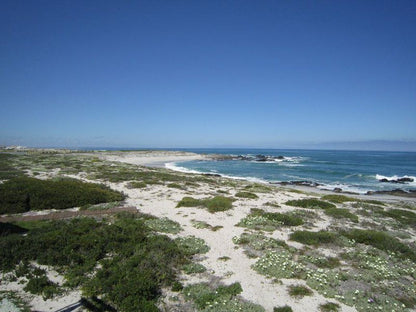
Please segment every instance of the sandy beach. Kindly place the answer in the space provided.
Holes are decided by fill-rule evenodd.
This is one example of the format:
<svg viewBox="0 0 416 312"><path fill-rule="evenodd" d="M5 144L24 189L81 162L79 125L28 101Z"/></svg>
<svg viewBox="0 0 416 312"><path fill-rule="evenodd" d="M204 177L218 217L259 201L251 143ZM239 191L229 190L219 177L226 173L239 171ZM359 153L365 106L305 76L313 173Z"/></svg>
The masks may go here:
<svg viewBox="0 0 416 312"><path fill-rule="evenodd" d="M277 280L264 275L253 269L259 257L250 256L246 248L235 243L243 234L260 234L272 239L283 241L290 247L308 250L300 243L289 239L291 233L298 229L304 229L306 226L280 227L273 231L260 231L237 225L255 209L261 209L267 213L292 213L300 209L285 204L290 200L299 200L333 193L312 188L293 189L289 187L267 186L267 191L256 191L256 198L240 198L237 193L254 186L251 182L234 180L217 177L211 177L218 184L200 183L183 187L168 187L162 184L149 185L141 188L131 188L127 182L105 182L106 185L127 195L123 207L134 207L140 212L152 215L159 218L167 218L179 224L182 230L177 234L169 234L170 237L185 237L191 235L203 239L210 248L207 253L197 257L195 261L207 268L205 272L197 274L181 274L180 279L184 286L202 282L219 281L226 285L239 282L242 288L241 298L264 307L265 311L270 312L276 307L288 305L295 311L320 311L322 305L332 301L339 305L339 310L344 312L357 311L353 306L349 306L334 298L327 298L318 291L311 289L312 295L301 297L289 296L288 289L294 285L302 285L307 287L305 280L294 278L281 278ZM169 162L202 159L207 156L184 152L156 151L116 152L94 153L93 156L105 161L160 168ZM234 199L233 209L222 212L212 213L198 207L176 207L186 195L198 199L223 194ZM78 290L52 300L43 300L35 296L30 301L33 310L42 311L56 311L80 300L81 296ZM315 209L311 214L313 218L306 228L311 231L327 230L336 227L339 221ZM167 289L160 306L162 311L182 311L179 303L171 300L173 293ZM12 290L22 291L22 287L15 283L2 283L0 285L0 291ZM98 182L90 179L83 172L67 176L91 182ZM321 252L327 256L336 256L338 251L324 248ZM402 199L389 196L388 202L399 203ZM415 242L415 232L414 228L409 241ZM341 220L349 226L354 226L349 221ZM370 217L359 217L363 220Z"/></svg>

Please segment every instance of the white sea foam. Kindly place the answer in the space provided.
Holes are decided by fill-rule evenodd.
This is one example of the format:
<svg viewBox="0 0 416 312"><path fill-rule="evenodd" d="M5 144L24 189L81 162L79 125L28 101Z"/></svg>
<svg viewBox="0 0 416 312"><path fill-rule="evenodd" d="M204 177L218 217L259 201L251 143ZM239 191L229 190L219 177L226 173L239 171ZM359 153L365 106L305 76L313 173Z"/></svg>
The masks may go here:
<svg viewBox="0 0 416 312"><path fill-rule="evenodd" d="M211 172L208 172L193 170L177 165L177 163L173 162L169 163L166 163L165 166L168 169L175 171L187 173L200 174L211 174L213 173L218 174L216 169ZM223 174L219 174L221 177L228 178L236 180L244 180L252 182L267 184L270 182L265 181L265 180L254 177L246 177L227 175Z"/></svg>
<svg viewBox="0 0 416 312"><path fill-rule="evenodd" d="M331 191L335 189L335 188L339 188L342 189L343 192L349 192L361 194L365 194L369 191L371 191L371 189L365 189L345 184L337 183L333 184L326 184L317 186L317 188L324 190L329 190Z"/></svg>
<svg viewBox="0 0 416 312"><path fill-rule="evenodd" d="M194 173L199 174L204 173L206 172L201 172L194 170L189 169L181 166L178 166L177 163L173 162L169 162L171 163L166 163L165 166L168 169L181 172L188 173Z"/></svg>
<svg viewBox="0 0 416 312"><path fill-rule="evenodd" d="M395 180L406 178L413 179L413 182L407 182L403 183L404 185L411 186L415 186L416 188L416 176L407 176L409 175L401 176L395 175L391 176L387 176L376 174L376 176L375 176L377 180L387 179L390 182L397 181Z"/></svg>

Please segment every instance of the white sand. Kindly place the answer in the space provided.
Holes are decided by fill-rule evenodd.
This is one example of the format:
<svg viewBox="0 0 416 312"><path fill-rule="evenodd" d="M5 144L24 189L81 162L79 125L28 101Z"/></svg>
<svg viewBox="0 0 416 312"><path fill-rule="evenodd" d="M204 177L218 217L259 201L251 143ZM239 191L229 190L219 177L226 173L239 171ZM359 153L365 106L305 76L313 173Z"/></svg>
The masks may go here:
<svg viewBox="0 0 416 312"><path fill-rule="evenodd" d="M144 166L164 167L164 164L170 162L185 161L205 159L204 155L189 152L173 151L136 151L134 152L112 152L100 154L100 158L110 161L115 161Z"/></svg>

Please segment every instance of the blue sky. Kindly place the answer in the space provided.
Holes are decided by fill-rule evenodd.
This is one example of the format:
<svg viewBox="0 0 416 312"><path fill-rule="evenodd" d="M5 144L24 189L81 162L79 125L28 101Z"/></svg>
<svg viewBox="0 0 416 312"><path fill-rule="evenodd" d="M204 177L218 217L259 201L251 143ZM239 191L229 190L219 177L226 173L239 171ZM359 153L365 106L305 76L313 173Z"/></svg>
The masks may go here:
<svg viewBox="0 0 416 312"><path fill-rule="evenodd" d="M182 147L269 147L276 148L299 147L341 147L356 142L365 147L367 142L384 142L385 149L416 149L416 1L184 1L3 1L0 5L0 145L55 146Z"/></svg>

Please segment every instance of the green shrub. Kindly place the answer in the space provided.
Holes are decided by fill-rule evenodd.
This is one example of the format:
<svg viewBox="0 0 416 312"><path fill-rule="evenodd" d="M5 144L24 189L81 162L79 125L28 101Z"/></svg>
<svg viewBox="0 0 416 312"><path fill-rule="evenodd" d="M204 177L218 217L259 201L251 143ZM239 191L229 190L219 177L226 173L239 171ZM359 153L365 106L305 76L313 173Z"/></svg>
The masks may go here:
<svg viewBox="0 0 416 312"><path fill-rule="evenodd" d="M76 180L71 179L55 180L41 180L33 178L23 177L9 180L0 185L0 214L5 213L17 213L32 210L57 209L62 209L100 203L119 201L123 200L124 196L119 192L114 191L103 185L92 183L86 183Z"/></svg>
<svg viewBox="0 0 416 312"><path fill-rule="evenodd" d="M41 264L52 266L64 274L67 280L66 287L81 287L85 297L98 297L120 311L157 311L155 304L160 296L162 287L170 286L175 280L178 270L189 260L175 242L165 236L158 235L152 232L145 226L143 221L131 215L122 214L112 219L111 223L99 222L91 218L79 218L67 221L31 222L42 224L37 226L30 226L26 235L11 234L0 239L0 270L9 272L22 262L18 267L19 274L28 275L33 275L27 286L27 291L42 293L43 297L48 297L54 293L54 286L39 272L24 264L34 260Z"/></svg>
<svg viewBox="0 0 416 312"><path fill-rule="evenodd" d="M18 234L25 233L26 231L25 229L17 225L10 223L6 223L0 222L0 237L3 236L5 236L11 234Z"/></svg>
<svg viewBox="0 0 416 312"><path fill-rule="evenodd" d="M141 181L132 181L134 182L130 182L128 185L129 188L144 188L148 185L145 182Z"/></svg>
<svg viewBox="0 0 416 312"><path fill-rule="evenodd" d="M302 285L290 285L289 288L289 295L293 297L302 298L305 296L311 296L313 293L309 288Z"/></svg>
<svg viewBox="0 0 416 312"><path fill-rule="evenodd" d="M369 245L381 250L393 252L401 254L401 256L416 261L416 252L408 246L397 239L383 232L368 230L355 229L348 232L343 232L342 234L350 239L354 240L358 243Z"/></svg>
<svg viewBox="0 0 416 312"><path fill-rule="evenodd" d="M324 231L315 232L307 231L296 231L290 235L290 240L296 241L307 245L318 245L325 244L336 243L338 239L338 234L332 232Z"/></svg>
<svg viewBox="0 0 416 312"><path fill-rule="evenodd" d="M333 208L337 208L334 204L324 201L314 198L305 198L307 199L291 200L288 201L284 204L291 206L299 207L304 208L317 208L324 209Z"/></svg>
<svg viewBox="0 0 416 312"><path fill-rule="evenodd" d="M339 195L331 194L329 195L325 195L321 197L324 200L331 201L329 202L336 203L340 203L358 201L354 198L345 196L346 195Z"/></svg>
<svg viewBox="0 0 416 312"><path fill-rule="evenodd" d="M207 207L208 211L212 213L216 212L225 211L231 209L232 209L232 203L234 201L230 198L225 197L221 196L216 196L213 198L204 200L204 206Z"/></svg>
<svg viewBox="0 0 416 312"><path fill-rule="evenodd" d="M151 218L144 221L145 225L151 229L158 232L174 234L176 234L183 230L182 229L179 223L176 222L167 218Z"/></svg>
<svg viewBox="0 0 416 312"><path fill-rule="evenodd" d="M327 208L329 209L325 209L325 214L334 218L339 219L349 219L353 222L356 223L358 222L358 216L357 216L349 211L348 209L340 208Z"/></svg>
<svg viewBox="0 0 416 312"><path fill-rule="evenodd" d="M290 306L284 305L286 306L278 307L274 307L273 312L293 312L292 308Z"/></svg>
<svg viewBox="0 0 416 312"><path fill-rule="evenodd" d="M180 207L193 207L202 206L203 204L202 200L193 198L191 197L184 197L177 205L178 209Z"/></svg>
<svg viewBox="0 0 416 312"><path fill-rule="evenodd" d="M28 282L24 288L24 290L29 292L33 294L42 295L44 299L49 299L60 292L58 289L57 285L49 280L45 274L39 276L31 277Z"/></svg>
<svg viewBox="0 0 416 312"><path fill-rule="evenodd" d="M15 161L18 156L12 154L0 153L0 180L5 180L18 177L24 175L22 170L18 169L14 166L13 165L13 161Z"/></svg>
<svg viewBox="0 0 416 312"><path fill-rule="evenodd" d="M259 197L255 194L250 192L238 192L234 195L237 197L244 198L254 199L256 199Z"/></svg>
<svg viewBox="0 0 416 312"><path fill-rule="evenodd" d="M203 239L195 237L196 236L188 236L186 237L182 237L175 239L175 241L182 252L187 255L192 255L204 253L208 252L210 249Z"/></svg>
<svg viewBox="0 0 416 312"><path fill-rule="evenodd" d="M206 271L206 267L198 263L190 263L183 266L183 270L186 274L201 273Z"/></svg>
<svg viewBox="0 0 416 312"><path fill-rule="evenodd" d="M252 229L268 231L273 231L282 226L297 226L303 224L303 219L291 213L274 213L266 212L260 209L251 209L251 213L246 217L241 220L238 224L240 226Z"/></svg>
<svg viewBox="0 0 416 312"><path fill-rule="evenodd" d="M193 300L199 310L207 308L215 302L222 302L230 300L234 297L242 292L242 289L240 283L235 283L228 286L220 286L215 289L211 288L207 283L200 283L187 286L183 290L184 295L187 300ZM219 310L218 308L215 310Z"/></svg>
<svg viewBox="0 0 416 312"><path fill-rule="evenodd" d="M330 302L323 304L320 305L320 311L325 312L335 312L339 311L340 307L340 305L336 303Z"/></svg>
<svg viewBox="0 0 416 312"><path fill-rule="evenodd" d="M232 205L233 199L227 197L221 196L215 196L214 198L202 199L197 199L190 197L184 197L177 205L177 207L196 207L201 206L207 208L208 211L212 213L228 210L232 208Z"/></svg>
<svg viewBox="0 0 416 312"><path fill-rule="evenodd" d="M184 189L184 187L177 183L171 183L167 184L167 187L172 188L180 189Z"/></svg>
<svg viewBox="0 0 416 312"><path fill-rule="evenodd" d="M401 223L401 224L406 225L416 226L416 213L407 210L397 209L389 209L391 210L384 211L380 211L380 214L394 219Z"/></svg>

